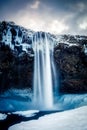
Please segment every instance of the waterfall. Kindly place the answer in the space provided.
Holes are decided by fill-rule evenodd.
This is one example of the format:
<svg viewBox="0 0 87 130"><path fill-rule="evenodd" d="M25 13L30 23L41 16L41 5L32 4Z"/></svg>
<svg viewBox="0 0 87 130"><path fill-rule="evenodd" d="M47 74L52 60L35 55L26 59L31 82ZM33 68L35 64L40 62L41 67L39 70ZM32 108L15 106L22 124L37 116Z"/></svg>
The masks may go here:
<svg viewBox="0 0 87 130"><path fill-rule="evenodd" d="M33 44L34 56L35 54L34 59L34 73L33 90L33 100L36 107L38 106L40 108L45 108L52 109L54 105L54 100L53 87L55 86L53 86L56 82L56 75L53 73L55 73L55 69L53 55L54 46L52 40L47 33L39 32L38 32L34 34L32 44Z"/></svg>

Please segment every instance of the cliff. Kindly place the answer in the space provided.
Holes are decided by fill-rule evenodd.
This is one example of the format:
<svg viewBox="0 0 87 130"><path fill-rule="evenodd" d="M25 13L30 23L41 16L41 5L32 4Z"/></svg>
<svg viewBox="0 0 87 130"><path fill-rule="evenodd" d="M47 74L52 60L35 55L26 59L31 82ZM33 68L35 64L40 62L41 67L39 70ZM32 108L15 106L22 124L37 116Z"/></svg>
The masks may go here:
<svg viewBox="0 0 87 130"><path fill-rule="evenodd" d="M33 82L33 76L34 56L34 52L32 46L32 36L33 36L35 32L33 31L17 25L12 22L8 22L2 21L4 22L0 22L0 92L6 91L7 89L14 88L22 89L27 88L31 88L32 90ZM54 49L54 57L57 70L58 76L60 83L59 91L62 93L86 93L87 91L87 36L71 35L58 35L50 34L49 32L49 36L53 39Z"/></svg>

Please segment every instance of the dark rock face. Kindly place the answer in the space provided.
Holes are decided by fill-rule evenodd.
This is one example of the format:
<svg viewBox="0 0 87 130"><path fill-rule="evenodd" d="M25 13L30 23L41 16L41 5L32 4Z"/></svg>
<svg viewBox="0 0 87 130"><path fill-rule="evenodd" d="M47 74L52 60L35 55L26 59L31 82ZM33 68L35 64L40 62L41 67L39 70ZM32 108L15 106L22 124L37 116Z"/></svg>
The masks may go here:
<svg viewBox="0 0 87 130"><path fill-rule="evenodd" d="M61 79L60 92L63 93L83 93L87 92L87 64L86 60L87 56L84 54L83 50L83 46L73 46L69 47L68 45L68 47L63 44L59 44L59 45L55 47L54 55L56 62L58 69L59 67L60 73L60 81Z"/></svg>
<svg viewBox="0 0 87 130"><path fill-rule="evenodd" d="M31 47L30 49L31 41L31 40L29 36L34 32L29 31L31 30L26 30L25 28L18 26L11 22L5 22L5 21L0 23L0 92L3 92L11 88L23 89L26 88L31 88L32 90L33 74L33 60L34 62L33 51ZM25 45L25 42L27 47L23 46ZM29 34L28 36L28 32Z"/></svg>
<svg viewBox="0 0 87 130"><path fill-rule="evenodd" d="M32 88L33 76L33 63L34 59L29 55L25 52L20 53L20 55L15 55L15 52L11 50L8 46L2 46L0 49L0 92L2 92L8 89L13 88L21 89L24 88Z"/></svg>

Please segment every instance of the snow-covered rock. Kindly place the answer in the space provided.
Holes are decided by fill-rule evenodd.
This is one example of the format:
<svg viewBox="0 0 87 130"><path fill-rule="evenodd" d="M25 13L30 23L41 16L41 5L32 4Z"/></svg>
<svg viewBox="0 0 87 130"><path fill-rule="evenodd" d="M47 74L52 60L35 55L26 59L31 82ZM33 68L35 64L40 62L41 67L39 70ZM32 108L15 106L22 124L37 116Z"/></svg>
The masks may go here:
<svg viewBox="0 0 87 130"><path fill-rule="evenodd" d="M31 45L33 36L35 32L29 29L27 29L21 26L17 25L13 22L8 22L2 21L4 22L1 22L0 28L2 40L0 42L5 43L5 45L9 45L12 50L16 49L15 48L15 46L22 46L22 50L28 52L28 48L29 48L33 47ZM79 44L80 43L85 44L83 43L87 42L87 36L72 35L68 34L70 35L57 35L48 33L49 37L53 39L54 43L53 43L56 47L59 43L63 43L68 45L68 47L71 46L78 46Z"/></svg>
<svg viewBox="0 0 87 130"><path fill-rule="evenodd" d="M13 114L17 114L25 117L31 117L36 115L39 111L40 110L29 110L25 111L21 111L13 112Z"/></svg>
<svg viewBox="0 0 87 130"><path fill-rule="evenodd" d="M31 45L32 36L34 32L34 31L29 30L31 29L26 29L11 22L4 22L6 21L2 22L0 26L1 28L0 27L1 31L0 29L2 40L0 40L0 42L4 44L9 46L12 50L17 49L16 46L22 47L22 51L28 52L28 48L32 48L31 47L30 43ZM3 28L5 29L2 29Z"/></svg>
<svg viewBox="0 0 87 130"><path fill-rule="evenodd" d="M0 113L0 120L3 120L7 118L7 115L5 114Z"/></svg>

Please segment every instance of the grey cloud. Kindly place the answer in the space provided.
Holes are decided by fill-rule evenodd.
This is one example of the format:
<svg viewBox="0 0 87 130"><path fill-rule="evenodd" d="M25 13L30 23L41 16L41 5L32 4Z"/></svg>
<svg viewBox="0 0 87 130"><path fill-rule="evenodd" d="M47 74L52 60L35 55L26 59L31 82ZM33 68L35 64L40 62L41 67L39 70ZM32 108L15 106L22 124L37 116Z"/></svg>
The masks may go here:
<svg viewBox="0 0 87 130"><path fill-rule="evenodd" d="M24 21L28 23L31 19L31 21L35 21L36 19L35 27L36 25L41 27L38 23L39 20L39 24L41 20L42 23L40 24L44 24L44 26L48 26L51 27L51 23L57 20L58 21L69 27L68 30L63 30L62 34L63 33L81 34L87 34L87 31L80 28L79 26L83 21L83 19L86 23L87 11L87 0L2 0L4 1L0 1L0 20L10 20L10 19L15 21L19 23L17 24L21 24L20 19L20 17L22 17L22 13L21 14L21 15L17 15L21 12L26 13L24 14L27 16L25 17L29 17L25 19L29 21ZM38 1L40 2L40 6L39 4L38 8L34 8L36 6L30 6L32 5L36 2L34 1ZM18 18L19 16L19 20L18 22ZM34 7L33 8L29 8L32 7ZM56 25L58 25L57 23ZM50 26L49 25L50 23Z"/></svg>

